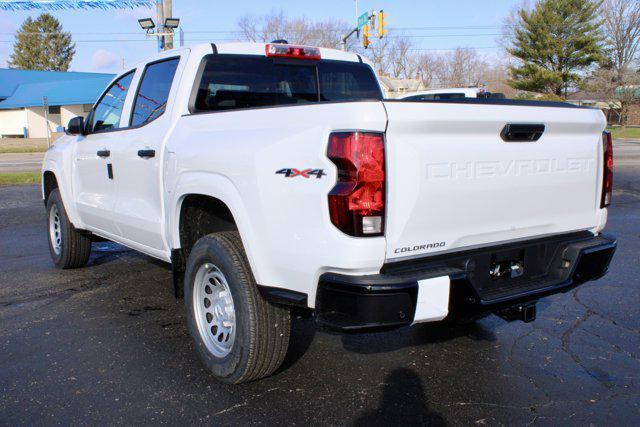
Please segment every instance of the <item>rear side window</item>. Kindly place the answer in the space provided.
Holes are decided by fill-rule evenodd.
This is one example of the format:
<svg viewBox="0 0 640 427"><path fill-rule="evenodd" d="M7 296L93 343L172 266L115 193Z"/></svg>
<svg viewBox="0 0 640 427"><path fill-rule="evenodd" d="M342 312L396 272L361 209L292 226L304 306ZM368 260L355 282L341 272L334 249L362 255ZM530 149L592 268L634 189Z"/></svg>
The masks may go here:
<svg viewBox="0 0 640 427"><path fill-rule="evenodd" d="M374 74L369 67L358 63L346 63L323 61L318 62L300 61L280 61L263 57L234 55L211 55L206 58L203 72L198 87L193 111L220 111L249 108L292 105L298 105L328 101L368 99L382 99Z"/></svg>
<svg viewBox="0 0 640 427"><path fill-rule="evenodd" d="M179 62L179 57L164 61L149 64L145 69L135 100L131 118L131 126L140 126L152 121L164 113L174 76Z"/></svg>
<svg viewBox="0 0 640 427"><path fill-rule="evenodd" d="M382 96L376 79L369 67L363 64L359 64L343 62L319 62L318 67L322 101L343 101L369 99L381 99Z"/></svg>

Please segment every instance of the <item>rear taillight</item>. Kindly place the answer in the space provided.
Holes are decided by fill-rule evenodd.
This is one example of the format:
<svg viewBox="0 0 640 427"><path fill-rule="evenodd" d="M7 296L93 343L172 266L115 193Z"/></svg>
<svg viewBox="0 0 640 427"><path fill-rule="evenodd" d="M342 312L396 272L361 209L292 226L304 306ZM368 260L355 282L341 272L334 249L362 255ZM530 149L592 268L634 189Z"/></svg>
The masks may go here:
<svg viewBox="0 0 640 427"><path fill-rule="evenodd" d="M610 205L612 196L613 180L613 170L614 166L613 153L612 136L610 132L606 131L603 134L603 148L604 152L603 161L603 177L601 201L601 208L605 208Z"/></svg>
<svg viewBox="0 0 640 427"><path fill-rule="evenodd" d="M380 236L384 233L385 199L385 166L384 135L380 133L362 132L337 132L330 135L329 141L328 156L338 169L337 183L329 194L329 206L331 221L339 229L350 236Z"/></svg>

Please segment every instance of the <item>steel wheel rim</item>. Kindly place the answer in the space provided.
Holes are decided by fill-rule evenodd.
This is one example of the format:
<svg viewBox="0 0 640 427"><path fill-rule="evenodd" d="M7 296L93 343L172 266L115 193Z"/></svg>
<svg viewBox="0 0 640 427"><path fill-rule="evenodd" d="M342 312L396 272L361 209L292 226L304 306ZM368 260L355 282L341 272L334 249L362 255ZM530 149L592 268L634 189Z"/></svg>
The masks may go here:
<svg viewBox="0 0 640 427"><path fill-rule="evenodd" d="M210 263L205 263L198 270L196 274L192 301L195 308L195 317L200 335L208 351L216 357L221 358L226 356L231 352L235 340L236 326L235 308L230 288L224 275L216 266Z"/></svg>
<svg viewBox="0 0 640 427"><path fill-rule="evenodd" d="M56 255L60 255L62 246L62 236L61 223L59 211L55 203L50 210L49 215L49 225L50 239L52 248Z"/></svg>

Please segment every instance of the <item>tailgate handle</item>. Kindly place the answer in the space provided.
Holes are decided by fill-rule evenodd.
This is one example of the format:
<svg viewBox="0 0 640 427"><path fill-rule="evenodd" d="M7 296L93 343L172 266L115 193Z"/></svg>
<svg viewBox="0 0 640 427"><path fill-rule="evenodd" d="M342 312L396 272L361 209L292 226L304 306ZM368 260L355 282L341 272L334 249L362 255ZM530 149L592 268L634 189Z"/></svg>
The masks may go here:
<svg viewBox="0 0 640 427"><path fill-rule="evenodd" d="M502 139L506 142L530 142L539 141L545 130L545 124L506 124L501 133Z"/></svg>

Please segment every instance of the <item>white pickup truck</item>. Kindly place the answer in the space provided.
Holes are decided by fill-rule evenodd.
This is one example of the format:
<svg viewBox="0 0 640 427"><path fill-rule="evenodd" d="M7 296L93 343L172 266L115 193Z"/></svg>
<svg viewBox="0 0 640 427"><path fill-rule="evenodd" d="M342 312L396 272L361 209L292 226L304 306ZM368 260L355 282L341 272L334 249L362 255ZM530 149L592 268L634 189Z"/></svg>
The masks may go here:
<svg viewBox="0 0 640 427"><path fill-rule="evenodd" d="M43 196L47 211L50 251L56 267L71 268L86 266L94 239L108 239L172 264L176 296L184 296L188 325L203 363L223 382L238 383L268 376L280 366L288 347L292 309L313 313L320 324L343 331L394 328L422 322L475 319L494 312L508 320L534 320L536 300L605 275L617 241L603 234L612 187L612 146L601 111L564 104L493 99L458 99L418 102L385 100L371 65L359 55L335 50L275 43L270 44L206 44L164 52L127 70L110 84L85 120L77 116L47 153L43 165Z"/></svg>

